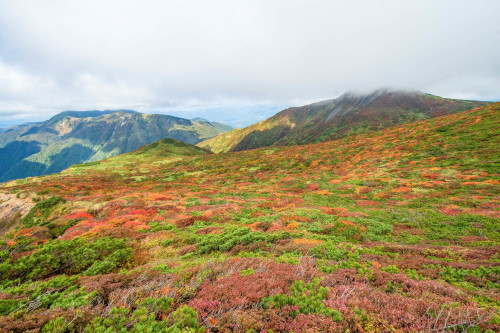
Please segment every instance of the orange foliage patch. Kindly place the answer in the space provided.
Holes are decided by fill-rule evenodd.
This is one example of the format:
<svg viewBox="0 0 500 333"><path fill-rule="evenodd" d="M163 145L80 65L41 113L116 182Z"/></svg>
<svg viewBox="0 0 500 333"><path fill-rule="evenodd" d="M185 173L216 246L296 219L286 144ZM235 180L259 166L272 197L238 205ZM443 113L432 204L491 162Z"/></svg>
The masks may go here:
<svg viewBox="0 0 500 333"><path fill-rule="evenodd" d="M321 244L324 242L321 240L317 240L301 238L297 238L292 241L296 244L309 245L316 245Z"/></svg>
<svg viewBox="0 0 500 333"><path fill-rule="evenodd" d="M344 212L346 213L341 213L337 214L337 216L342 217L367 217L368 215L368 214L361 212Z"/></svg>
<svg viewBox="0 0 500 333"><path fill-rule="evenodd" d="M296 229L301 225L297 222L291 222L293 223L289 223L286 228L292 230Z"/></svg>
<svg viewBox="0 0 500 333"><path fill-rule="evenodd" d="M339 220L337 221L347 225L357 226L356 224L350 221L346 220Z"/></svg>
<svg viewBox="0 0 500 333"><path fill-rule="evenodd" d="M267 232L271 232L279 230L282 230L283 228L284 227L276 223L273 223L271 227L267 230Z"/></svg>
<svg viewBox="0 0 500 333"><path fill-rule="evenodd" d="M285 215L281 217L281 219L282 221L287 222L291 221L294 222L309 222L311 219L308 217L296 215Z"/></svg>
<svg viewBox="0 0 500 333"><path fill-rule="evenodd" d="M394 188L390 191L393 192L399 193L406 192L412 192L412 189L405 186L401 186L401 187Z"/></svg>
<svg viewBox="0 0 500 333"><path fill-rule="evenodd" d="M319 162L320 161L317 160L313 161L311 164L310 162L309 168L314 168L318 166Z"/></svg>
<svg viewBox="0 0 500 333"><path fill-rule="evenodd" d="M452 216L457 215L463 212L462 211L462 210L456 208L450 207L441 207L443 208L439 208L439 210L442 214Z"/></svg>
<svg viewBox="0 0 500 333"><path fill-rule="evenodd" d="M379 202L368 200L356 200L356 204L362 207L371 206L376 206L380 204Z"/></svg>
<svg viewBox="0 0 500 333"><path fill-rule="evenodd" d="M306 187L307 191L308 190L314 191L319 189L319 186L318 185L313 183L314 184L308 184Z"/></svg>
<svg viewBox="0 0 500 333"><path fill-rule="evenodd" d="M436 179L442 175L439 173L423 173L419 175L421 176L421 177L429 179Z"/></svg>
<svg viewBox="0 0 500 333"><path fill-rule="evenodd" d="M84 220L85 219L89 220L93 219L93 216L88 213L84 212L79 212L68 216L68 219Z"/></svg>
<svg viewBox="0 0 500 333"><path fill-rule="evenodd" d="M331 210L332 214L339 213L344 213L348 211L347 208L341 207L333 207L335 208L331 208Z"/></svg>
<svg viewBox="0 0 500 333"><path fill-rule="evenodd" d="M356 189L356 193L359 194L365 194L369 193L373 191L373 189L369 187L359 187Z"/></svg>
<svg viewBox="0 0 500 333"><path fill-rule="evenodd" d="M331 192L327 190L319 190L315 192L316 194L325 195L332 195L332 192Z"/></svg>

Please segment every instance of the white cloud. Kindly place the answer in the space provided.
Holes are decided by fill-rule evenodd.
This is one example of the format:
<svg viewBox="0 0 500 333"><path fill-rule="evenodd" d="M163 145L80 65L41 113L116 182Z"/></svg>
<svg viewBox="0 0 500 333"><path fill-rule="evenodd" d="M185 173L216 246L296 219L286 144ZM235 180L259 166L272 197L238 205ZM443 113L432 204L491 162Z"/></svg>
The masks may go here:
<svg viewBox="0 0 500 333"><path fill-rule="evenodd" d="M35 96L49 89L53 88L53 82L49 80L28 73L19 66L9 65L0 60L0 96L3 100Z"/></svg>
<svg viewBox="0 0 500 333"><path fill-rule="evenodd" d="M129 83L122 80L107 80L95 74L86 73L82 73L75 76L73 82L74 86L73 90L78 92L79 96L74 96L75 103L85 103L85 100L94 102L98 108L119 108L125 105L135 108L140 108L146 106L153 99L153 95L144 87L137 83Z"/></svg>
<svg viewBox="0 0 500 333"><path fill-rule="evenodd" d="M5 109L1 105L21 105L50 114L66 109L129 108L147 110L225 105L272 104L298 105L304 102L335 97L346 90L364 90L387 86L417 89L447 97L470 96L480 99L500 99L500 27L497 22L500 15L500 2L495 0L463 1L456 0L388 1L222 1L180 1L98 0L72 1L0 0L0 101L0 119Z"/></svg>
<svg viewBox="0 0 500 333"><path fill-rule="evenodd" d="M465 76L461 76L457 75L446 78L433 84L431 90L440 95L448 96L449 98L466 99L473 99L496 101L500 100L500 77L496 77L491 75L477 76L473 75Z"/></svg>

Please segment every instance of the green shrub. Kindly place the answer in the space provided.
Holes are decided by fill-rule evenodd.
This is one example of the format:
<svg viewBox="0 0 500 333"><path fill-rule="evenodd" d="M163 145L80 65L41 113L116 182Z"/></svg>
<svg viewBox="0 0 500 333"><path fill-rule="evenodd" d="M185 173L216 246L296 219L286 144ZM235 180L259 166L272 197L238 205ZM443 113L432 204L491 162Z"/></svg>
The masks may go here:
<svg viewBox="0 0 500 333"><path fill-rule="evenodd" d="M411 279L416 280L423 280L423 278L420 274L419 275L415 269L406 269L405 271L406 273Z"/></svg>
<svg viewBox="0 0 500 333"><path fill-rule="evenodd" d="M165 239L160 242L160 246L165 247L167 247L174 244L175 242L175 240L173 239Z"/></svg>
<svg viewBox="0 0 500 333"><path fill-rule="evenodd" d="M290 252L284 253L280 256L276 258L276 262L280 263L284 263L298 265L302 254L296 250L292 252Z"/></svg>
<svg viewBox="0 0 500 333"><path fill-rule="evenodd" d="M196 242L199 253L209 253L215 251L228 251L237 245L245 245L263 241L266 242L273 242L280 239L286 239L291 238L291 234L287 232L277 233L252 232L250 228L237 226L226 226L223 233L219 234L195 235L194 241Z"/></svg>
<svg viewBox="0 0 500 333"><path fill-rule="evenodd" d="M494 266L487 268L481 266L474 270L459 268L454 268L450 266L446 266L442 267L442 271L439 273L444 280L448 282L461 282L465 281L465 276L474 276L480 278L487 278L491 275L492 276L496 276L500 275L500 266Z"/></svg>
<svg viewBox="0 0 500 333"><path fill-rule="evenodd" d="M68 229L79 223L81 221L75 220L68 220L63 224L59 224L51 223L46 226L49 228L49 233L50 233L53 239L55 239L62 235Z"/></svg>
<svg viewBox="0 0 500 333"><path fill-rule="evenodd" d="M255 272L253 268L251 267L248 268L244 270L239 271L240 276L246 276L253 275Z"/></svg>
<svg viewBox="0 0 500 333"><path fill-rule="evenodd" d="M152 269L155 270L159 271L165 274L169 274L174 272L178 269L176 268L169 267L167 264L161 264L153 267Z"/></svg>
<svg viewBox="0 0 500 333"><path fill-rule="evenodd" d="M380 270L388 273L395 274L400 272L398 271L400 271L398 267L394 265L388 265L388 266L380 268Z"/></svg>
<svg viewBox="0 0 500 333"><path fill-rule="evenodd" d="M362 264L354 260L346 260L348 261L343 261L339 262L336 264L332 265L328 265L325 261L321 262L318 262L318 268L323 272L329 274L339 269L357 269L359 274L365 273L367 272L367 268L366 264Z"/></svg>
<svg viewBox="0 0 500 333"><path fill-rule="evenodd" d="M0 314L5 315L18 310L25 310L28 304L36 305L36 308L43 308L47 309L60 308L65 310L69 308L76 308L90 303L96 296L97 292L87 293L83 288L79 288L76 284L79 276L69 277L65 275L60 275L44 283L36 282L29 282L19 285L14 285L0 289L1 292L12 296L10 299L0 299Z"/></svg>
<svg viewBox="0 0 500 333"><path fill-rule="evenodd" d="M36 280L63 273L68 274L77 274L82 273L87 275L91 275L107 273L122 265L132 257L132 249L126 246L126 239L113 239L108 237L104 237L90 242L86 239L78 238L71 240L55 240L45 243L29 255L13 260L9 258L0 264L0 276L3 280L20 278L23 281L30 279Z"/></svg>
<svg viewBox="0 0 500 333"><path fill-rule="evenodd" d="M290 315L294 317L300 313L307 314L311 313L320 314L331 317L336 321L341 321L342 317L339 311L327 307L323 302L327 297L329 292L329 288L319 286L319 278L314 278L312 282L306 284L301 280L295 281L290 290L291 295L287 294L279 294L263 298L262 303L263 308L268 309L271 307L281 309L287 306L299 307L295 310L290 311Z"/></svg>
<svg viewBox="0 0 500 333"><path fill-rule="evenodd" d="M46 222L50 216L55 206L59 203L65 201L60 197L51 197L35 204L35 205L22 220L22 224L26 227L31 227L36 225L40 225Z"/></svg>
<svg viewBox="0 0 500 333"><path fill-rule="evenodd" d="M41 330L41 333L62 333L70 331L72 331L73 327L74 326L63 317L58 317L58 318L50 320L50 322L44 326Z"/></svg>
<svg viewBox="0 0 500 333"><path fill-rule="evenodd" d="M198 313L192 308L188 306L184 305L176 310L172 315L173 323L166 332L178 333L185 332L200 333L205 331L204 326L200 326L197 319Z"/></svg>
<svg viewBox="0 0 500 333"><path fill-rule="evenodd" d="M357 254L349 251L344 248L339 247L335 242L328 241L311 249L313 256L319 259L323 259L339 261L344 259L351 258L355 259L360 257Z"/></svg>
<svg viewBox="0 0 500 333"><path fill-rule="evenodd" d="M389 281L386 283L386 287L385 291L389 293L391 293L400 292L402 289L401 285L399 283L391 281Z"/></svg>
<svg viewBox="0 0 500 333"><path fill-rule="evenodd" d="M97 317L89 324L84 328L84 332L92 333L97 332L110 333L114 332L153 333L159 332L170 333L200 333L205 331L204 327L199 325L197 318L198 314L194 309L188 306L182 306L173 312L168 319L160 320L158 314L163 314L166 318L166 314L170 312L173 301L171 298L162 297L158 299L150 298L146 298L139 302L134 310L126 308L113 308L107 317Z"/></svg>
<svg viewBox="0 0 500 333"><path fill-rule="evenodd" d="M452 283L458 283L465 282L467 276L472 276L485 279L493 280L495 281L487 281L487 288L498 288L500 284L496 282L497 278L496 278L500 273L500 266L492 266L487 268L483 266L481 266L476 269L472 269L456 268L449 266L442 266L435 264L429 265L422 265L423 269L432 268L441 270L439 273L443 280Z"/></svg>

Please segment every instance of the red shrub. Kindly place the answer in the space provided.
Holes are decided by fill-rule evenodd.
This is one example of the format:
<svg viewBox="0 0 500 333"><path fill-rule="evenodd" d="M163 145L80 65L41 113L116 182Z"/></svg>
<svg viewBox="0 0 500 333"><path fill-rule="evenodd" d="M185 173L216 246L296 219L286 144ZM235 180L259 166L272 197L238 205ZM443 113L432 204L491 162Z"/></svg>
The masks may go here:
<svg viewBox="0 0 500 333"><path fill-rule="evenodd" d="M293 265L272 263L270 262L261 268L256 269L254 274L246 276L242 276L238 273L234 273L226 277L221 278L212 283L205 281L196 297L190 301L189 305L196 309L201 316L206 316L215 311L222 310L226 311L237 308L241 309L250 307L264 297L280 293L286 292L291 284L294 280L294 274L297 267Z"/></svg>

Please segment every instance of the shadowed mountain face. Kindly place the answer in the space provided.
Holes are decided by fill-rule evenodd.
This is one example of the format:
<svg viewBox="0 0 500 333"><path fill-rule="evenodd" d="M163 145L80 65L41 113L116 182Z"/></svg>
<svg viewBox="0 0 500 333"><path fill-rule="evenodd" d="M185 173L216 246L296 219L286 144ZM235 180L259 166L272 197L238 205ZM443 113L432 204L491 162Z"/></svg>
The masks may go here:
<svg viewBox="0 0 500 333"><path fill-rule="evenodd" d="M180 140L190 144L194 144L231 129L225 125L204 120L196 121L165 115L150 115L126 110L128 111L69 111L63 112L44 122L17 126L0 133L0 181L6 181L14 179L47 174L61 171L74 164L99 160L109 157L133 151L142 146L166 138Z"/></svg>
<svg viewBox="0 0 500 333"><path fill-rule="evenodd" d="M268 119L245 128L231 131L199 143L198 146L217 152L239 151L268 146L281 146L298 144L315 143L394 126L466 110L485 105L485 102L447 99L419 92L379 90L370 94L364 95L352 93L347 93L336 99L324 101L300 107L289 108Z"/></svg>

